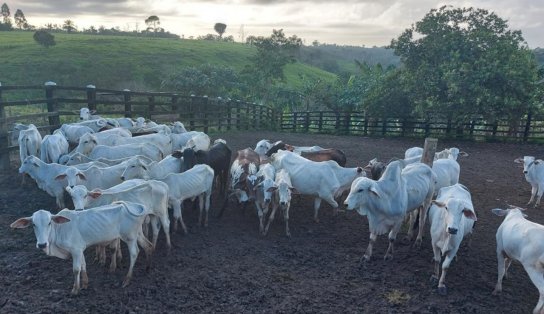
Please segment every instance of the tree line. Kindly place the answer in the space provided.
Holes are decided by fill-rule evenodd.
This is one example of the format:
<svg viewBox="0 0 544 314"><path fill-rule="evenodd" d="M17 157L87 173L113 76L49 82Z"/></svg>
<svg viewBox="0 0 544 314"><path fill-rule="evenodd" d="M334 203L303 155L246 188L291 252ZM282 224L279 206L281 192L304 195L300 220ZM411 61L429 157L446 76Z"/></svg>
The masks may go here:
<svg viewBox="0 0 544 314"><path fill-rule="evenodd" d="M237 72L231 68L208 65L187 68L166 78L162 84L164 88L202 95L243 98L274 106L284 110L332 110L338 112L365 112L375 117L385 118L438 117L450 119L455 126L479 117L490 121L507 118L511 120L513 125L526 114L544 114L544 71L537 61L535 54L542 51L529 49L520 31L509 29L506 21L490 11L474 8L459 8L444 6L438 9L432 9L422 19L393 39L388 47L401 59L399 64L370 64L354 60L356 72L340 72L334 81L301 77L303 84L296 88L285 84L283 68L287 65L300 59L302 40L295 36L287 37L282 30L274 30L270 37L249 36L246 43L256 47L256 52L245 69Z"/></svg>

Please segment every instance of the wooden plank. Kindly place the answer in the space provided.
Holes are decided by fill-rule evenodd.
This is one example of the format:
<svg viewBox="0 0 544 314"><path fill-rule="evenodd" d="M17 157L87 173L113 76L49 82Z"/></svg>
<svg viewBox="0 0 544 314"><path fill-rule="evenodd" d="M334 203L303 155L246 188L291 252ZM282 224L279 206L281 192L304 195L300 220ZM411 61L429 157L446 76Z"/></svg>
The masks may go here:
<svg viewBox="0 0 544 314"><path fill-rule="evenodd" d="M425 141L423 154L421 158L421 162L428 165L430 167L432 167L437 146L437 141L439 141L435 138L426 138Z"/></svg>

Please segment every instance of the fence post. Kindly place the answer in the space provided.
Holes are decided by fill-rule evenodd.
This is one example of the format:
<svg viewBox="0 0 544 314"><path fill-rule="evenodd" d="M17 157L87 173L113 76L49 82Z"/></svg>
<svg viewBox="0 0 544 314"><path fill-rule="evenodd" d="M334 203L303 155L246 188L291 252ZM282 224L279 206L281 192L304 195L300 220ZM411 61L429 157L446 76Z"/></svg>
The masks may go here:
<svg viewBox="0 0 544 314"><path fill-rule="evenodd" d="M230 131L231 129L231 121L232 117L231 110L232 109L231 106L232 100L229 98L227 101L226 107L227 113L227 131Z"/></svg>
<svg viewBox="0 0 544 314"><path fill-rule="evenodd" d="M351 116L350 112L346 112L345 115L345 134L348 135L352 132L350 132L351 120Z"/></svg>
<svg viewBox="0 0 544 314"><path fill-rule="evenodd" d="M432 167L437 146L437 141L439 141L435 138L426 138L425 141L423 154L421 157L421 162L429 166L430 167Z"/></svg>
<svg viewBox="0 0 544 314"><path fill-rule="evenodd" d="M321 110L319 113L318 128L320 134L322 132L323 122L323 113Z"/></svg>
<svg viewBox="0 0 544 314"><path fill-rule="evenodd" d="M524 133L523 138L523 142L527 142L530 132L531 123L532 117L532 113L530 110L527 115L527 118Z"/></svg>
<svg viewBox="0 0 544 314"><path fill-rule="evenodd" d="M246 102L246 117L245 115L246 123L246 130L249 130L250 128L250 116L251 118L250 112L251 104L248 102Z"/></svg>
<svg viewBox="0 0 544 314"><path fill-rule="evenodd" d="M241 104L240 100L237 100L236 103L236 112L237 116L236 123L236 129L239 130L241 129Z"/></svg>
<svg viewBox="0 0 544 314"><path fill-rule="evenodd" d="M194 122L195 115L194 111L196 95L192 94L189 96L191 97L189 107L189 121L190 129L191 131L195 130L195 120Z"/></svg>
<svg viewBox="0 0 544 314"><path fill-rule="evenodd" d="M201 109L202 107L203 117L203 132L207 134L208 132L208 124L209 126L208 117L208 113L207 115L208 109L208 101L209 99L207 95L203 96L203 103Z"/></svg>
<svg viewBox="0 0 544 314"><path fill-rule="evenodd" d="M310 112L308 111L306 111L305 116L305 132L307 133L309 132L310 116Z"/></svg>
<svg viewBox="0 0 544 314"><path fill-rule="evenodd" d="M149 104L147 110L147 119L152 120L152 115L155 109L155 97L153 96L149 96L148 99Z"/></svg>
<svg viewBox="0 0 544 314"><path fill-rule="evenodd" d="M428 117L425 121L425 137L429 137L430 133L430 121Z"/></svg>
<svg viewBox="0 0 544 314"><path fill-rule="evenodd" d="M96 86L94 85L88 85L86 86L87 90L87 106L89 110L96 110Z"/></svg>
<svg viewBox="0 0 544 314"><path fill-rule="evenodd" d="M128 118L132 118L131 101L131 96L130 91L129 89L125 89L124 88L123 93L125 112L124 116Z"/></svg>
<svg viewBox="0 0 544 314"><path fill-rule="evenodd" d="M179 115L178 105L177 103L179 98L178 94L173 94L171 98L171 104L172 102L171 111L174 112L178 112L178 119L180 119L180 113Z"/></svg>
<svg viewBox="0 0 544 314"><path fill-rule="evenodd" d="M9 146L8 141L8 132L7 123L4 123L4 120L6 117L4 105L2 103L2 85L0 82L0 121L2 121L2 126L3 126L0 130L0 138L5 135L5 139L0 142L0 170L9 170L10 166L10 153L8 149Z"/></svg>
<svg viewBox="0 0 544 314"><path fill-rule="evenodd" d="M45 83L45 93L46 97L47 109L49 113L52 113L56 111L56 101L53 97L54 91L57 85L55 82L49 81ZM50 131L51 134L53 130L53 127L59 126L60 124L60 119L58 113L56 114L58 115L50 116L48 118L49 124L51 127L49 131Z"/></svg>
<svg viewBox="0 0 544 314"><path fill-rule="evenodd" d="M365 110L364 118L363 133L364 136L366 136L368 135L368 114Z"/></svg>
<svg viewBox="0 0 544 314"><path fill-rule="evenodd" d="M296 132L297 120L298 116L297 118L297 112L293 112L293 132Z"/></svg>
<svg viewBox="0 0 544 314"><path fill-rule="evenodd" d="M382 136L385 136L386 135L387 127L387 118L384 117L382 123Z"/></svg>
<svg viewBox="0 0 544 314"><path fill-rule="evenodd" d="M450 118L449 117L447 121L446 132L446 137L449 138L451 134L452 119Z"/></svg>

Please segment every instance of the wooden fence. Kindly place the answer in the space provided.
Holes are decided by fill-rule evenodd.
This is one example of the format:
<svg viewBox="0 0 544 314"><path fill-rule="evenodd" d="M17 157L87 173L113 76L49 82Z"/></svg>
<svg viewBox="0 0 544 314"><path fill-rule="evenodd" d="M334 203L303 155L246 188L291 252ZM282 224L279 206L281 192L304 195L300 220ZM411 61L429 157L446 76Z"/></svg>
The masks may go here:
<svg viewBox="0 0 544 314"><path fill-rule="evenodd" d="M353 112L349 113L329 111L305 111L303 112L291 112L281 114L279 123L281 131L316 133L325 133L347 135L376 136L425 137L453 138L480 141L511 141L544 143L544 117L535 117L530 114L525 115L521 120L511 121L507 119L501 119L491 122L487 121L480 117L459 124L445 118L435 117L429 117L424 119L404 118L378 118L370 117L360 112Z"/></svg>
<svg viewBox="0 0 544 314"><path fill-rule="evenodd" d="M206 132L218 132L232 130L275 129L274 121L278 120L274 112L271 108L253 103L235 100L218 98L211 98L204 96L186 96L168 92L138 92L127 90L119 90L101 89L91 85L84 87L57 86L54 82L47 82L40 86L0 86L0 168L6 169L9 165L9 152L18 149L17 143L9 143L9 132L13 123L34 123L43 134L48 134L59 127L63 122L74 122L79 120L78 110L83 107L87 107L104 117L129 117L133 118L142 117L158 122L166 123L178 120L184 123L187 130L200 130Z"/></svg>

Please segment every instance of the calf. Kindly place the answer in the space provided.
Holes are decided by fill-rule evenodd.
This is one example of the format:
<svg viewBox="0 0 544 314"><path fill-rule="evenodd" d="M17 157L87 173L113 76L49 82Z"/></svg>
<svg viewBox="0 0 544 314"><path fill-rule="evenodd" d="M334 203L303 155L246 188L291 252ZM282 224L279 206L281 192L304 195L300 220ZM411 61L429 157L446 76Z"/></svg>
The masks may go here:
<svg viewBox="0 0 544 314"><path fill-rule="evenodd" d="M69 149L69 143L60 131L56 130L52 135L46 135L43 139L41 145L41 153L40 159L47 163L58 163L61 156L67 154Z"/></svg>
<svg viewBox="0 0 544 314"><path fill-rule="evenodd" d="M105 205L110 204L115 201L127 201L142 204L147 207L152 215L151 220L151 225L153 233L153 237L152 244L155 249L161 224L165 234L168 251L171 247L169 232L170 223L168 216L168 187L165 183L154 180L128 180L105 190L97 189L90 191L83 185L77 185L72 188L68 186L66 190L72 198L76 210Z"/></svg>
<svg viewBox="0 0 544 314"><path fill-rule="evenodd" d="M289 174L286 170L282 169L276 174L275 183L274 187L270 188L269 190L274 192L274 199L272 207L272 211L269 218L264 234L265 235L267 234L270 226L274 219L277 208L280 207L283 213L285 224L285 233L287 237L291 237L291 236L288 224L289 216L289 212L292 192L294 191Z"/></svg>
<svg viewBox="0 0 544 314"><path fill-rule="evenodd" d="M258 142L254 150L258 155L262 157L262 156L266 155L267 151L271 148L273 144L268 140L263 139Z"/></svg>
<svg viewBox="0 0 544 314"><path fill-rule="evenodd" d="M531 193L531 197L527 205L530 205L534 201L536 195L536 202L534 203L534 207L537 207L540 203L542 196L544 193L544 162L540 159L536 159L532 156L526 156L518 158L513 162L518 163L523 163L523 171L526 181L530 184L532 188Z"/></svg>
<svg viewBox="0 0 544 314"><path fill-rule="evenodd" d="M275 180L276 170L271 164L267 163L260 165L259 171L257 172L257 176L259 183L255 186L256 196L255 203L260 224L260 230L261 234L265 235L264 222L264 218L267 214L271 203L272 203L273 193L275 184Z"/></svg>
<svg viewBox="0 0 544 314"><path fill-rule="evenodd" d="M497 231L496 235L497 249L496 249L498 264L498 278L493 294L496 295L502 292L502 280L511 264L512 260L517 260L522 264L532 282L537 288L539 292L539 299L537 304L533 310L533 314L544 313L544 250L542 244L544 241L544 226L530 221L526 219L521 208L516 207L512 207L508 209L493 209L492 212L499 216L506 216Z"/></svg>
<svg viewBox="0 0 544 314"><path fill-rule="evenodd" d="M245 148L247 149L237 151L237 156L230 168L230 176L231 180L229 197L235 195L239 203L243 203L245 208L248 201L255 201L255 187L257 183L257 173L259 165L259 155L250 148ZM219 213L219 217L222 216L224 210L228 202L228 198L224 203Z"/></svg>
<svg viewBox="0 0 544 314"><path fill-rule="evenodd" d="M123 288L128 285L132 277L133 269L139 251L138 244L146 251L149 269L152 247L151 243L144 236L142 230L142 224L148 212L144 205L125 202L118 202L113 204L81 211L73 211L65 209L54 215L45 210L38 210L31 216L18 219L9 226L13 228L25 228L32 225L37 240L36 247L42 250L49 256L55 256L63 259L72 258L74 281L72 294L78 294L81 286L84 290L88 285L88 279L84 251L87 247L116 240L120 238L127 244L130 255L130 264L128 272L123 282Z"/></svg>
<svg viewBox="0 0 544 314"><path fill-rule="evenodd" d="M40 150L42 139L42 137L35 125L31 124L24 130L20 130L18 138L19 150L21 165L25 159L29 156L33 156L40 157Z"/></svg>
<svg viewBox="0 0 544 314"><path fill-rule="evenodd" d="M438 292L443 295L447 294L445 282L445 277L453 258L455 258L461 242L464 237L472 233L474 224L477 219L476 214L471 199L471 195L465 186L458 184L441 188L438 193L436 200L432 201L432 205L429 210L430 229L434 256L434 267L435 273L431 279L438 280ZM442 274L440 277L440 264L442 256L445 256L442 266Z"/></svg>

